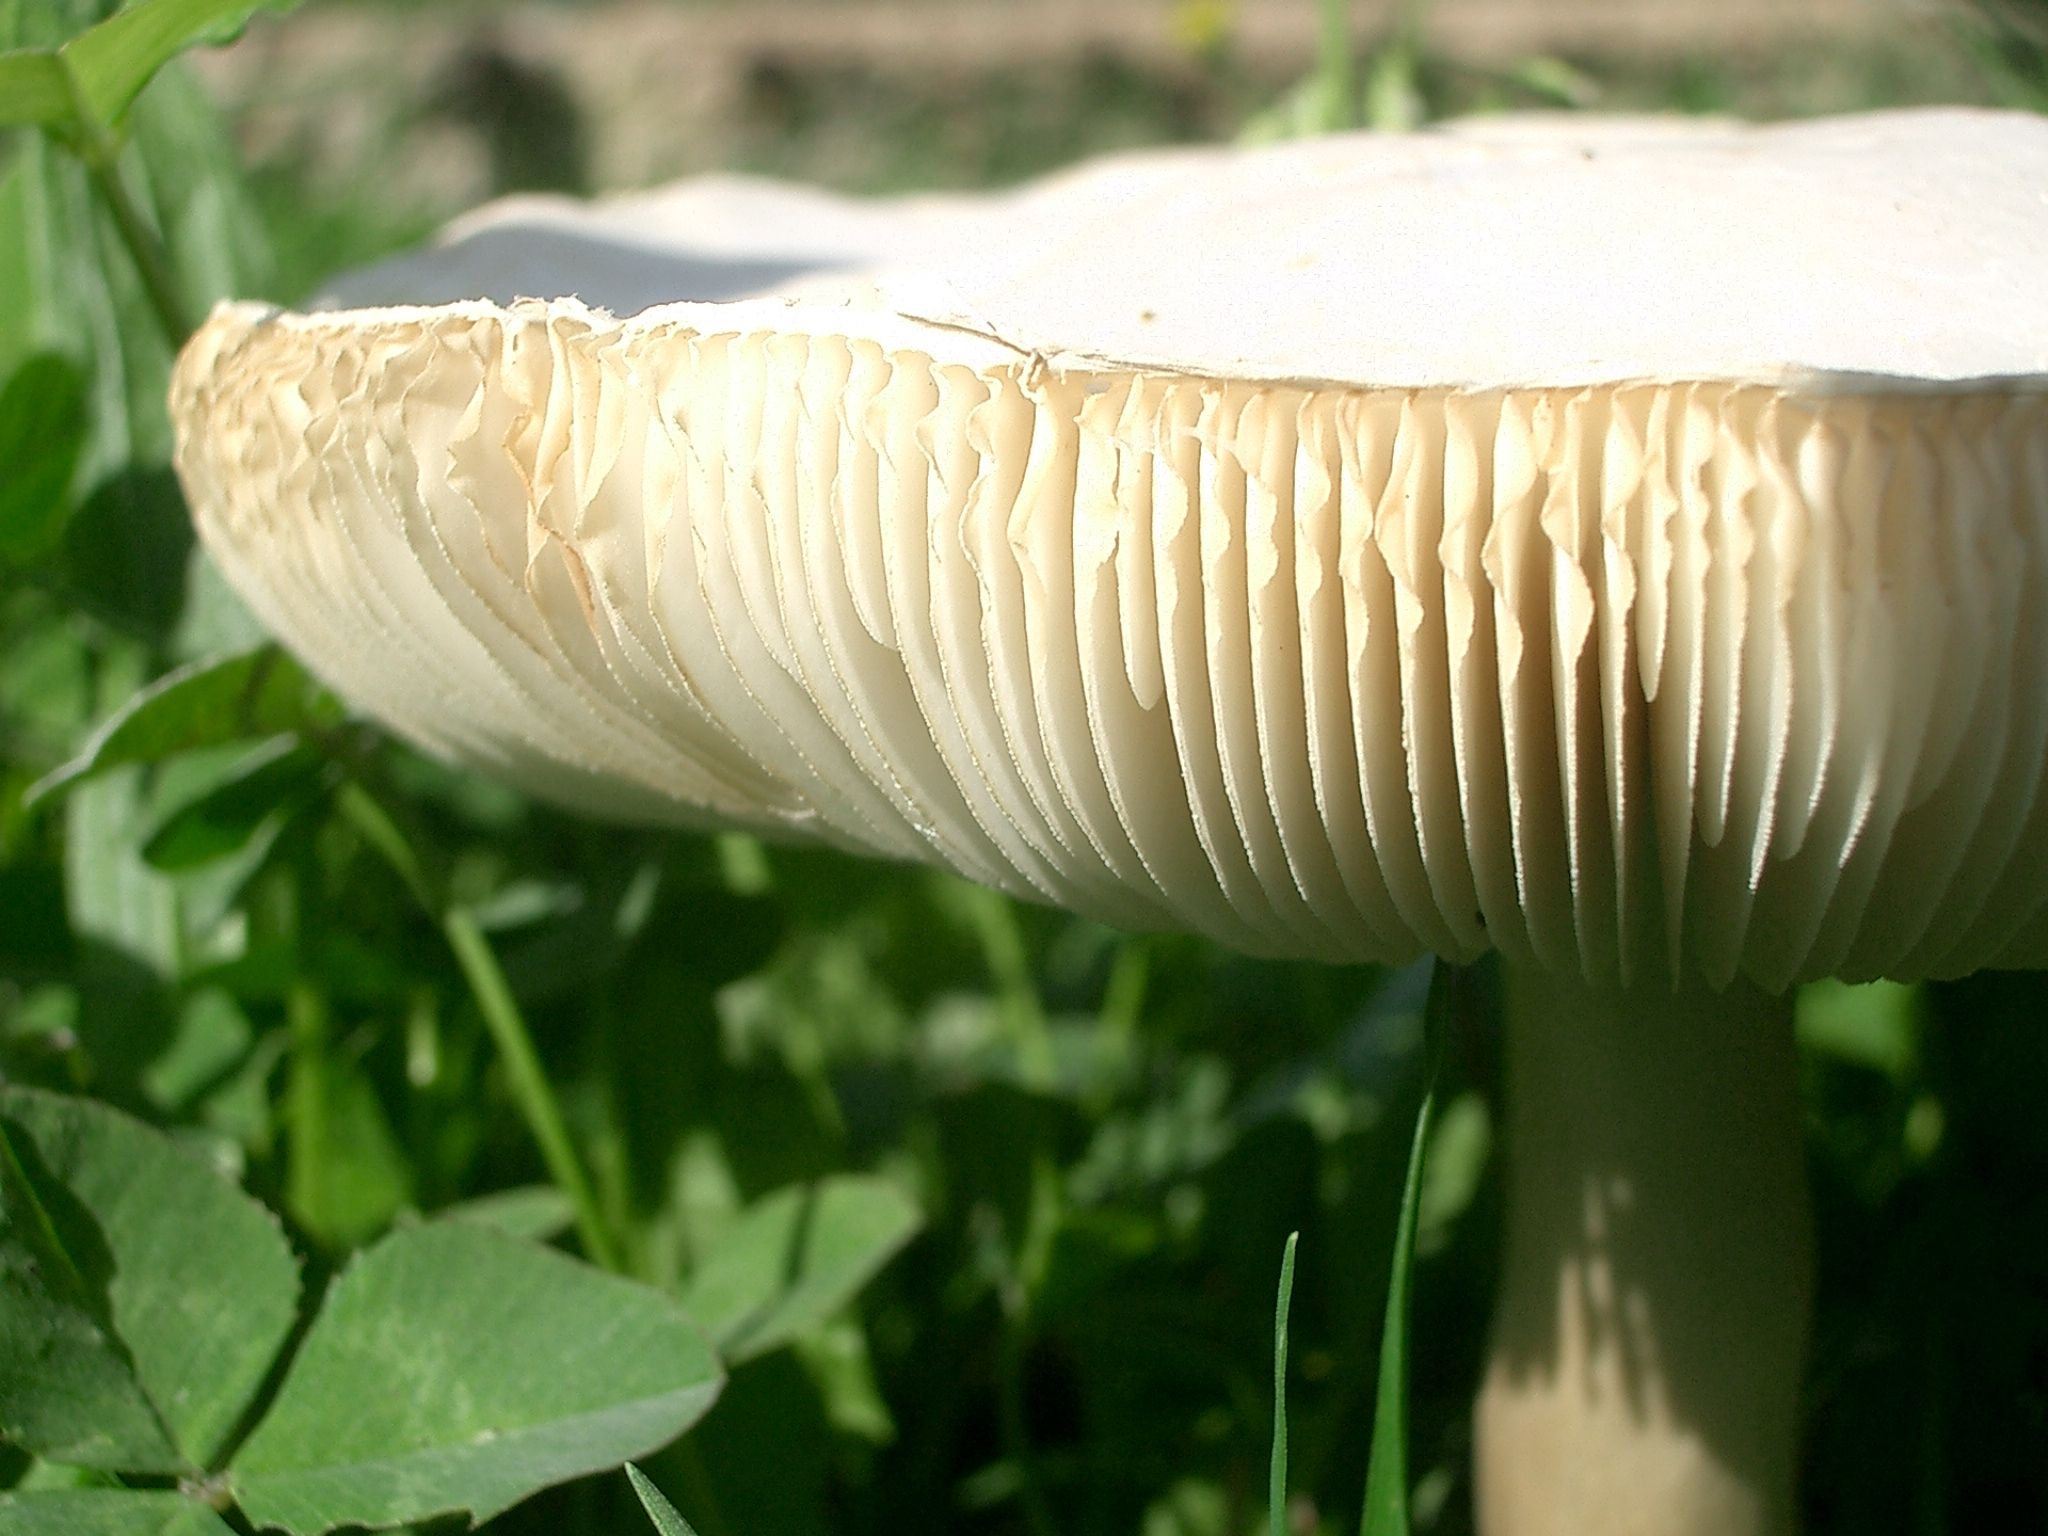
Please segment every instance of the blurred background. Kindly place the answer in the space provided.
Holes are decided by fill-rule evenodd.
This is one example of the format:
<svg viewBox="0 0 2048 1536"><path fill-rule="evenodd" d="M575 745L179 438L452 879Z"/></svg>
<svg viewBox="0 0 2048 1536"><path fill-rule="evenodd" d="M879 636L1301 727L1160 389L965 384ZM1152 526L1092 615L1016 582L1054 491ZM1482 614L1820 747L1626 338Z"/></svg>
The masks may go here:
<svg viewBox="0 0 2048 1536"><path fill-rule="evenodd" d="M714 169L792 176L855 192L1001 184L1116 146L1232 138L1280 101L1313 64L1318 24L1316 0L322 0L311 0L285 25L257 25L240 44L195 60L279 218L292 280L405 239L490 196L513 191L609 192ZM1372 125L1391 128L1456 114L1516 108L1712 112L1774 118L1923 102L2034 103L2047 10L2023 0L1364 0L1350 7Z"/></svg>

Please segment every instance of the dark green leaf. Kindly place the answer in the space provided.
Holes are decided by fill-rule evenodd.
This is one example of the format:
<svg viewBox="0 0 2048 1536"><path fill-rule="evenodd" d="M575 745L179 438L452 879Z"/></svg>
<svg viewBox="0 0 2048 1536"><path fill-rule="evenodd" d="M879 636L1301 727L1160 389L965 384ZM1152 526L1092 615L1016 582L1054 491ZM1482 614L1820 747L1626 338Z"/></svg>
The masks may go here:
<svg viewBox="0 0 2048 1536"><path fill-rule="evenodd" d="M8 467L0 482L0 555L21 563L37 559L55 546L68 507L68 496L87 433L85 375L73 361L55 352L40 352L21 362L0 393L0 464Z"/></svg>
<svg viewBox="0 0 2048 1536"><path fill-rule="evenodd" d="M39 802L107 769L126 764L159 761L183 752L292 731L328 727L340 718L340 709L291 658L270 645L229 657L190 665L159 678L102 725L76 757L32 786L27 799Z"/></svg>
<svg viewBox="0 0 2048 1536"><path fill-rule="evenodd" d="M291 1161L285 1209L319 1243L335 1249L352 1247L383 1232L413 1198L412 1173L374 1086L358 1059L323 1038L302 1039L296 1024L289 1067ZM295 1016L308 1006L324 1009L324 1004L301 1002L291 1010Z"/></svg>
<svg viewBox="0 0 2048 1536"><path fill-rule="evenodd" d="M311 795L320 774L320 758L290 738L278 738L243 753L209 777L210 783L183 798L161 818L142 846L143 857L152 866L167 873L195 868L239 851Z"/></svg>
<svg viewBox="0 0 2048 1536"><path fill-rule="evenodd" d="M119 467L94 485L65 521L57 565L69 597L109 626L155 643L172 635L181 617L184 599L184 573L194 560L195 541L176 480L168 465L143 463Z"/></svg>
<svg viewBox="0 0 2048 1536"><path fill-rule="evenodd" d="M852 1299L918 1230L922 1218L916 1206L894 1185L874 1177L844 1174L809 1185L778 1190L750 1206L725 1233L685 1287L685 1304L735 1364L773 1350L820 1324Z"/></svg>
<svg viewBox="0 0 2048 1536"><path fill-rule="evenodd" d="M81 1489L27 1493L0 1497L0 1530L11 1536L231 1536L230 1527L208 1507L178 1493L124 1489Z"/></svg>
<svg viewBox="0 0 2048 1536"><path fill-rule="evenodd" d="M697 1536L692 1527L649 1479L634 1465L629 1462L624 1469L638 1498L661 1536Z"/></svg>
<svg viewBox="0 0 2048 1536"><path fill-rule="evenodd" d="M247 914L236 911L284 833L291 812L282 806L231 847L207 851L210 857L192 857L172 872L179 928L176 974L182 977L211 962L236 958L247 950L248 934ZM149 770L129 769L146 777L148 792L131 832L131 858L153 874L165 874L146 857L152 841L177 811L202 797L247 758L247 749L236 744L181 754Z"/></svg>
<svg viewBox="0 0 2048 1536"><path fill-rule="evenodd" d="M660 1293L481 1227L439 1222L396 1232L362 1255L336 1280L270 1411L236 1458L229 1473L242 1508L253 1521L304 1535L346 1524L387 1525L465 1510L480 1522L543 1487L621 1463L666 1444L706 1411L722 1384L717 1362L680 1308Z"/></svg>
<svg viewBox="0 0 2048 1536"><path fill-rule="evenodd" d="M227 41L256 11L287 9L294 0L139 0L65 44L61 56L71 71L84 104L101 124L115 124L141 90L170 59L197 43Z"/></svg>
<svg viewBox="0 0 2048 1536"><path fill-rule="evenodd" d="M148 819L140 770L127 767L81 787L64 805L65 895L70 927L79 950L77 978L81 986L81 1032L99 1090L108 1096L132 1098L147 1064L168 1044L172 1023L172 986L183 960L182 918L176 885L141 862L137 845Z"/></svg>
<svg viewBox="0 0 2048 1536"><path fill-rule="evenodd" d="M34 1453L81 1465L176 1473L189 1467L138 1380L117 1335L104 1285L110 1263L87 1223L66 1220L61 1190L42 1171L34 1144L24 1136L19 1146L4 1117L0 1117L0 1354L0 1437Z"/></svg>
<svg viewBox="0 0 2048 1536"><path fill-rule="evenodd" d="M44 596L17 590L14 594L15 622L8 623L6 594L0 594L0 648L6 649L6 665L0 668L0 760L32 777L67 756L95 714L94 675L98 658L88 625L68 615L56 615Z"/></svg>
<svg viewBox="0 0 2048 1536"><path fill-rule="evenodd" d="M0 924L0 972L17 983L63 977L75 958L65 911L62 880L57 868L42 864L0 865L0 913L6 913L6 921Z"/></svg>
<svg viewBox="0 0 2048 1536"><path fill-rule="evenodd" d="M297 1295L296 1265L274 1218L189 1152L134 1120L94 1103L18 1088L0 1088L0 1125L5 1127L5 1220L0 1227L0 1417L7 1439L54 1459L124 1471L180 1472L208 1467L222 1452L293 1321Z"/></svg>
<svg viewBox="0 0 2048 1536"><path fill-rule="evenodd" d="M532 1007L558 998L581 995L621 962L650 922L671 923L692 933L691 968L694 975L713 985L754 969L753 964L725 973L726 932L743 929L760 946L770 949L777 935L776 915L766 903L732 902L728 909L705 913L701 925L683 903L661 901L660 868L650 861L621 862L602 870L580 903L560 917L504 939L499 947L506 976L521 999ZM489 924L490 914L479 910L479 921Z"/></svg>

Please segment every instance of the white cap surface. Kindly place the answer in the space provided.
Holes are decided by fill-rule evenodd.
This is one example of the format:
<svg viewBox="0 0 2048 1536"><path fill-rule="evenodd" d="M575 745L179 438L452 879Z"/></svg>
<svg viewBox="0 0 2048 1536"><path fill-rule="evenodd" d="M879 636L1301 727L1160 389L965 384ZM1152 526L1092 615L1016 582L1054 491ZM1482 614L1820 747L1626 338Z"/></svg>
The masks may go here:
<svg viewBox="0 0 2048 1536"><path fill-rule="evenodd" d="M963 206L945 251L820 297L663 306L622 322L572 302L294 315L224 307L186 350L173 385L182 474L206 543L260 614L344 694L409 737L567 803L620 816L748 823L929 861L1133 926L1189 926L1250 950L1348 959L1503 952L1587 977L1918 975L2048 959L2048 345L2048 214L2048 125L2018 117L1939 112L1765 130L1595 121L1145 156Z"/></svg>

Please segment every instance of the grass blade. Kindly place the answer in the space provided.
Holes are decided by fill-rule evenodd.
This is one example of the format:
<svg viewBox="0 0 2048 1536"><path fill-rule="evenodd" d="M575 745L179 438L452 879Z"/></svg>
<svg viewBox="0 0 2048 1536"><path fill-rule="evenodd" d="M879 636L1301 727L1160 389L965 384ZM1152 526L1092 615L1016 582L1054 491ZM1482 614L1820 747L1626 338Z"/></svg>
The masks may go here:
<svg viewBox="0 0 2048 1536"><path fill-rule="evenodd" d="M1427 1063L1423 1097L1417 1114L1396 1234L1383 1331L1361 1536L1409 1536L1407 1441L1407 1342L1411 1275L1425 1156L1434 1118L1437 1080L1452 1008L1453 967L1439 959L1434 966L1424 1017Z"/></svg>
<svg viewBox="0 0 2048 1536"><path fill-rule="evenodd" d="M1288 1436L1286 1402L1289 1315L1299 1232L1288 1237L1284 1250L1279 1282L1274 1329L1274 1411L1272 1448L1269 1479L1269 1536L1285 1536L1288 1457Z"/></svg>
<svg viewBox="0 0 2048 1536"><path fill-rule="evenodd" d="M697 1536L688 1522L636 1465L628 1461L624 1469L631 1484L642 1505L661 1536Z"/></svg>

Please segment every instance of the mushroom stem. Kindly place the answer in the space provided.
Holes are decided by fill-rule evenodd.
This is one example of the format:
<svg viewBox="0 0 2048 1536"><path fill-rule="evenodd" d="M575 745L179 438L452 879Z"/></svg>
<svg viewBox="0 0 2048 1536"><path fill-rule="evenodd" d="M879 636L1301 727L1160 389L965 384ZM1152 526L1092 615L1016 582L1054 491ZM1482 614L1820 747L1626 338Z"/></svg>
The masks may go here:
<svg viewBox="0 0 2048 1536"><path fill-rule="evenodd" d="M1572 979L1509 966L1507 977L1507 1236L1489 1363L1476 1414L1478 1530L1489 1536L1781 1536L1792 1529L1799 1397L1811 1299L1811 1221L1802 1147L1789 1001L1740 984L1726 991L1593 990Z"/></svg>

